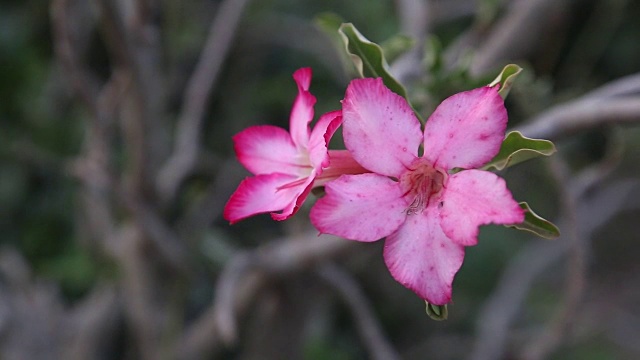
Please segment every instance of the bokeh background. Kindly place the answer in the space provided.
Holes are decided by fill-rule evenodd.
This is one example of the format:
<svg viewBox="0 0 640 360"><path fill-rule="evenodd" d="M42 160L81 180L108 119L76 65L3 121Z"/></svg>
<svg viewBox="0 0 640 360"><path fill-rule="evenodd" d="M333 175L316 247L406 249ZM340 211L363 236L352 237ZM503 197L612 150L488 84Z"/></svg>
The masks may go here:
<svg viewBox="0 0 640 360"><path fill-rule="evenodd" d="M640 238L640 21L640 2L632 0L377 0L373 1L209 0L1 0L0 5L0 359L640 359ZM382 260L382 241L366 245L317 234L308 221L309 203L293 219L280 223L263 214L231 226L222 219L223 205L247 172L235 161L231 136L250 125L271 124L286 127L296 88L291 76L298 67L313 67L312 93L317 96L316 115L339 108L348 81L357 75L334 37L317 23L338 17L352 23L370 40L385 44L392 72L408 87L413 103L425 118L440 100L456 92L490 82L505 64L515 62L524 68L507 100L511 127L529 136L553 139L559 151L551 158L530 161L502 171L517 200L526 201L541 215L557 223L563 236L547 241L527 233L496 226L482 227L479 245L467 249L466 261L456 278L447 322L428 319L422 301L391 278ZM400 33L415 39L414 48L406 50Z"/></svg>

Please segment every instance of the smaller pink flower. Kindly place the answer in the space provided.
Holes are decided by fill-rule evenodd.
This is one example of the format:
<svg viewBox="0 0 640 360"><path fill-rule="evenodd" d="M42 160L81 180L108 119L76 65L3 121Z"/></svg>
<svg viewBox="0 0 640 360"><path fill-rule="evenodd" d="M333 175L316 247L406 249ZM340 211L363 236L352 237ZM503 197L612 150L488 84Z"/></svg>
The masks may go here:
<svg viewBox="0 0 640 360"><path fill-rule="evenodd" d="M453 278L461 266L464 258L464 246L477 244L478 226L489 223L512 224L524 221L524 213L507 188L504 180L492 173L475 169L492 159L500 149L507 123L507 114L496 88L484 87L454 95L442 102L428 120L422 133L418 120L405 99L390 91L380 79L361 79L350 82L343 103L343 134L346 147L350 150L355 160L373 173L354 175L344 175L325 185L326 195L316 203L311 212L311 221L319 231L359 241L370 242L386 237L384 259L393 277L398 281L432 304L443 305L450 301ZM425 155L419 156L419 148L422 143ZM455 168L470 169L452 173Z"/></svg>
<svg viewBox="0 0 640 360"><path fill-rule="evenodd" d="M284 220L292 216L304 201L312 188L337 177L344 172L353 173L354 169L364 171L351 157L347 151L327 151L328 142L341 122L341 111L335 111L322 115L310 133L309 124L313 118L316 99L309 91L312 73L310 68L301 68L292 75L298 87L298 94L293 105L290 117L290 133L279 127L269 125L255 126L246 129L234 136L234 148L239 161L255 176L244 179L225 205L223 216L227 220L234 223L253 215L271 212L271 216L276 220ZM323 175L323 169L328 167L330 162L335 165Z"/></svg>

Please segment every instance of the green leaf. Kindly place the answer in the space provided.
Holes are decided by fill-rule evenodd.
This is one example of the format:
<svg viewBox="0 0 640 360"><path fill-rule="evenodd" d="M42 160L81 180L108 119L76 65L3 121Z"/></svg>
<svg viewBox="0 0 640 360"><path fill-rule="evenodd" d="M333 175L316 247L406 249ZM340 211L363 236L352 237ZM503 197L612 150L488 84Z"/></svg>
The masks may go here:
<svg viewBox="0 0 640 360"><path fill-rule="evenodd" d="M518 131L513 131L508 133L501 146L499 153L488 163L482 167L483 171L493 168L500 170L539 156L549 156L557 150L551 141L538 139L532 139L525 137Z"/></svg>
<svg viewBox="0 0 640 360"><path fill-rule="evenodd" d="M434 320L439 321L445 320L448 318L448 314L447 305L438 305L430 304L429 302L425 301L426 307L426 312L429 317Z"/></svg>
<svg viewBox="0 0 640 360"><path fill-rule="evenodd" d="M506 98L515 80L518 75L523 69L517 65L513 64L508 64L510 65L506 65L500 73L489 85L491 87L495 86L499 84L500 86L499 93L504 100Z"/></svg>
<svg viewBox="0 0 640 360"><path fill-rule="evenodd" d="M525 210L525 221L519 224L507 225L507 227L512 227L517 229L531 232L541 237L548 239L554 239L560 236L560 231L554 224L538 215L532 210L526 202L518 203L522 209Z"/></svg>
<svg viewBox="0 0 640 360"><path fill-rule="evenodd" d="M345 23L340 26L339 31L344 43L345 48L361 77L381 77L385 85L394 92L407 99L407 93L405 89L388 71L388 64L384 56L382 48L377 44L370 41L359 32L352 23Z"/></svg>

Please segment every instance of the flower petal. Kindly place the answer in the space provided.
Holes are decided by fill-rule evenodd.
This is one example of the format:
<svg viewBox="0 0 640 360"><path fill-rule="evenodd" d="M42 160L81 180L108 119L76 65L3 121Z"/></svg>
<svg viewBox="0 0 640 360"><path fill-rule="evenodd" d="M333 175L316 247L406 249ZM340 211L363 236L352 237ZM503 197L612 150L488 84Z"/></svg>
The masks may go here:
<svg viewBox="0 0 640 360"><path fill-rule="evenodd" d="M298 88L298 94L293 105L290 117L290 127L291 137L295 145L300 149L307 149L309 138L309 124L312 120L314 115L314 106L317 100L309 91L312 74L311 68L302 68L294 72L293 76Z"/></svg>
<svg viewBox="0 0 640 360"><path fill-rule="evenodd" d="M311 190L314 185L314 181L316 176L316 170L314 169L308 177L304 179L300 179L296 181L287 186L295 185L295 189L290 189L296 192L293 196L293 200L278 213L274 212L271 213L271 216L274 220L281 221L285 220L289 218L297 212L308 196ZM284 191L285 189L281 187L280 191Z"/></svg>
<svg viewBox="0 0 640 360"><path fill-rule="evenodd" d="M479 167L493 158L498 152L502 143L507 123L507 113L502 99L498 93L497 88L484 87L456 94L444 100L429 118L425 126L424 139L424 156L436 166L445 169L451 169L457 167L468 169Z"/></svg>
<svg viewBox="0 0 640 360"><path fill-rule="evenodd" d="M406 217L405 209L407 204L397 183L386 177L375 174L363 174L359 175L344 175L325 185L326 195L318 200L311 211L310 217L313 224L321 233L326 233L344 237L349 239L367 242L375 241L392 233L401 225Z"/></svg>
<svg viewBox="0 0 640 360"><path fill-rule="evenodd" d="M231 222L232 224L253 215L281 210L290 205L290 203L295 202L299 195L304 189L299 186L295 187L285 187L291 182L296 180L296 178L285 174L275 173L273 174L265 174L247 178L242 181L225 206L223 215L225 219Z"/></svg>
<svg viewBox="0 0 640 360"><path fill-rule="evenodd" d="M308 146L309 156L311 164L315 169L320 170L328 166L329 164L328 145L333 135L342 122L341 111L332 111L321 116L315 125L310 137Z"/></svg>
<svg viewBox="0 0 640 360"><path fill-rule="evenodd" d="M387 237L384 249L384 259L390 272L395 279L431 304L442 305L449 303L451 299L452 283L455 275L461 266L464 258L464 247L454 243L442 232L440 225L436 206L430 206L419 214L409 215L404 223L397 232Z"/></svg>
<svg viewBox="0 0 640 360"><path fill-rule="evenodd" d="M348 150L328 150L329 158L329 166L323 169L321 174L317 176L314 186L322 186L328 182L336 179L342 175L349 174L353 175L357 174L370 173L367 169L363 168L359 163L354 160L351 154Z"/></svg>
<svg viewBox="0 0 640 360"><path fill-rule="evenodd" d="M491 223L500 224L513 224L522 222L524 218L524 212L513 198L503 179L492 173L479 170L467 170L455 174L449 177L442 198L442 207L440 211L441 226L445 234L453 241L461 245L469 246L477 244L478 229L480 225Z"/></svg>
<svg viewBox="0 0 640 360"><path fill-rule="evenodd" d="M343 104L343 134L345 145L352 153L355 160L369 170L384 175L398 177L411 163L415 159L422 137L420 129L420 124L406 100L390 90L383 84L382 79L370 79L366 78L353 80L348 86Z"/></svg>
<svg viewBox="0 0 640 360"><path fill-rule="evenodd" d="M233 137L235 151L239 160L248 170L254 174L267 174L276 172L299 176L308 173L309 165L304 155L299 152L293 143L289 134L282 128L270 125L251 126Z"/></svg>

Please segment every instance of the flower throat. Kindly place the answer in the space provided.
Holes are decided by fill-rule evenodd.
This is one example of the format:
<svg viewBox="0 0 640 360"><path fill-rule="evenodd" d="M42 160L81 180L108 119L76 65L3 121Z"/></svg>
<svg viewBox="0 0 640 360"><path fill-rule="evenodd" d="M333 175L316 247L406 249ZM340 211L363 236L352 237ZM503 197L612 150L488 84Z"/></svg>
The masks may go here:
<svg viewBox="0 0 640 360"><path fill-rule="evenodd" d="M447 176L444 171L434 168L429 161L423 158L417 158L401 176L399 180L405 196L409 199L410 204L406 210L408 215L418 214L428 207L432 199L437 199L442 191Z"/></svg>

